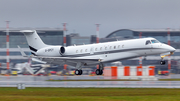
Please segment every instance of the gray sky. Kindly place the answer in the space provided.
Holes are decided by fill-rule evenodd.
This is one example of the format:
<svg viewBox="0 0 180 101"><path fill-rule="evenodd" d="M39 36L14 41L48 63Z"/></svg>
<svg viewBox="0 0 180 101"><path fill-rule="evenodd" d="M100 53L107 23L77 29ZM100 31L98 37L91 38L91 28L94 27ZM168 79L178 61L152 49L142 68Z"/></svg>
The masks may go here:
<svg viewBox="0 0 180 101"><path fill-rule="evenodd" d="M61 27L63 22L67 22L68 24L67 29L68 27L68 34L74 31L78 33L82 36L86 36L96 34L96 28L95 23L101 23L100 30L100 37L104 37L115 30L127 28L157 28L180 28L180 0L0 0L0 27L5 27L6 25L5 21L10 19L10 27L50 27L54 28Z"/></svg>

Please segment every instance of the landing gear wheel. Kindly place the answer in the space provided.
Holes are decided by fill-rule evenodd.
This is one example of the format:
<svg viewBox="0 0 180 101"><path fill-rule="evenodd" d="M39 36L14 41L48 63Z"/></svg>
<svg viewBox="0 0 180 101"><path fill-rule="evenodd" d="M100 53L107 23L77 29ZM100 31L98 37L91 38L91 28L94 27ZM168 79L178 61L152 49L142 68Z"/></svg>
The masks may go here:
<svg viewBox="0 0 180 101"><path fill-rule="evenodd" d="M84 71L80 70L79 69L80 73L79 75L82 75L84 73L82 72Z"/></svg>
<svg viewBox="0 0 180 101"><path fill-rule="evenodd" d="M102 75L103 73L103 71L99 69L96 70L96 75Z"/></svg>
<svg viewBox="0 0 180 101"><path fill-rule="evenodd" d="M100 69L96 69L95 73L97 74L95 75L100 75Z"/></svg>
<svg viewBox="0 0 180 101"><path fill-rule="evenodd" d="M103 73L103 70L100 70L100 75L104 74Z"/></svg>
<svg viewBox="0 0 180 101"><path fill-rule="evenodd" d="M79 75L79 70L75 70L75 74L78 75Z"/></svg>
<svg viewBox="0 0 180 101"><path fill-rule="evenodd" d="M77 75L81 75L83 73L82 70L77 70L76 68L75 73Z"/></svg>
<svg viewBox="0 0 180 101"><path fill-rule="evenodd" d="M165 65L166 62L163 60L161 60L160 63L161 65Z"/></svg>

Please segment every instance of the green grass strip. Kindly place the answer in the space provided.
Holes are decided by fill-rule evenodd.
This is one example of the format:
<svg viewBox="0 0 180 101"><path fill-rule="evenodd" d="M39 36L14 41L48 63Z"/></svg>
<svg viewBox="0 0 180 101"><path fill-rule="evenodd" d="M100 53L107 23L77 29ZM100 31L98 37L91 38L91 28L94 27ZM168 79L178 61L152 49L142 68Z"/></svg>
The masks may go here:
<svg viewBox="0 0 180 101"><path fill-rule="evenodd" d="M157 88L27 88L23 90L19 90L16 88L4 87L6 88L0 88L0 101L93 101L91 100L96 101L180 101L180 89Z"/></svg>
<svg viewBox="0 0 180 101"><path fill-rule="evenodd" d="M159 81L180 81L180 79L159 79Z"/></svg>

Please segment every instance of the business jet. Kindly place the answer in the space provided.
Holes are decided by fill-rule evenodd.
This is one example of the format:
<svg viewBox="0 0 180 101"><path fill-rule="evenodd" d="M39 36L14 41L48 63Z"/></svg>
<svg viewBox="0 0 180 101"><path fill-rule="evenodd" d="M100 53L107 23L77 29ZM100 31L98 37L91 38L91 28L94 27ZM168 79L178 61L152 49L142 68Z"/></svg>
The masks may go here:
<svg viewBox="0 0 180 101"><path fill-rule="evenodd" d="M109 62L113 62L121 60L134 58L143 56L167 53L169 54L161 56L161 59L160 64L163 65L165 64L164 57L169 56L173 54L175 50L174 48L168 45L161 43L157 40L154 38L144 38L127 40L110 42L102 43L89 44L85 45L81 45L75 46L77 45L65 47L66 46L58 46L48 45L43 42L35 30L23 30L20 32L24 33L25 36L27 40L30 49L33 56L31 57L44 61L48 64L61 64L63 63L75 67L75 74L77 75L81 75L82 73L82 66L97 65L99 65L99 69L95 70L97 75L102 75L103 73L104 65L102 64ZM21 53L23 56L27 56L26 55L22 50Z"/></svg>

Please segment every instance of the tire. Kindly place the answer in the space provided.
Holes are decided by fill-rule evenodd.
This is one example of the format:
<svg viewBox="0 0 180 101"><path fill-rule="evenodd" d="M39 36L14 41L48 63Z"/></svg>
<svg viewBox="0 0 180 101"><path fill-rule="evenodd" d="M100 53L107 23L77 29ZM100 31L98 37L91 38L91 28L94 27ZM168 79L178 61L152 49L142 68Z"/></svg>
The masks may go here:
<svg viewBox="0 0 180 101"><path fill-rule="evenodd" d="M96 75L100 75L100 69L96 69L95 73L96 71Z"/></svg>
<svg viewBox="0 0 180 101"><path fill-rule="evenodd" d="M160 61L160 64L163 65L163 61Z"/></svg>
<svg viewBox="0 0 180 101"><path fill-rule="evenodd" d="M166 62L162 60L161 62L160 60L160 63L161 65L165 65Z"/></svg>
<svg viewBox="0 0 180 101"><path fill-rule="evenodd" d="M82 75L83 73L83 71L82 70L78 70L80 71L79 75Z"/></svg>
<svg viewBox="0 0 180 101"><path fill-rule="evenodd" d="M79 70L75 70L75 75L79 75L80 73L80 71Z"/></svg>
<svg viewBox="0 0 180 101"><path fill-rule="evenodd" d="M103 73L103 70L100 70L100 75L104 74Z"/></svg>

